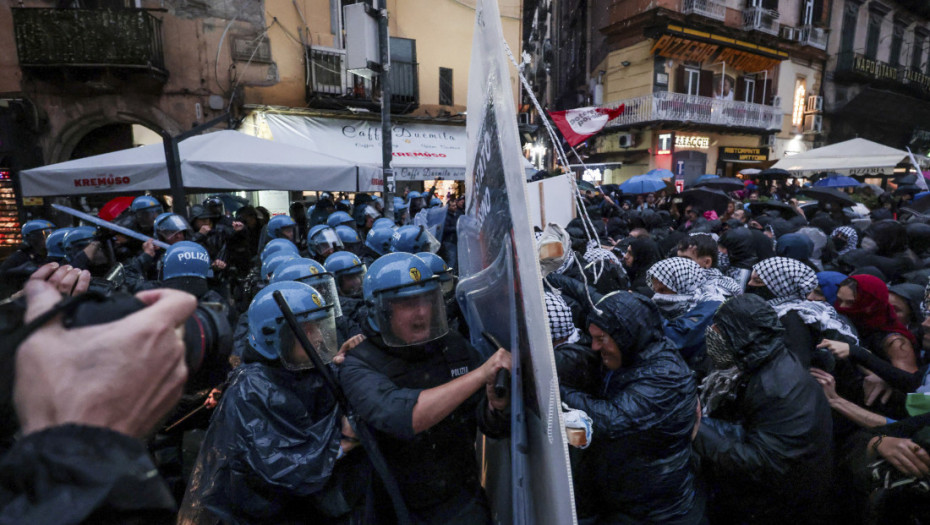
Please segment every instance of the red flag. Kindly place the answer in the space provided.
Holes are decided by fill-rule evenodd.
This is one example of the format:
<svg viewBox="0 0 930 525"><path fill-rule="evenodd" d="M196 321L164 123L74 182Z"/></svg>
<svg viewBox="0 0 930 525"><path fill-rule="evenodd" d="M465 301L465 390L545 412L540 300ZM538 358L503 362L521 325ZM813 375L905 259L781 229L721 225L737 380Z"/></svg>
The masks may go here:
<svg viewBox="0 0 930 525"><path fill-rule="evenodd" d="M562 111L554 111L549 113L558 128L569 145L573 147L599 132L606 126L607 122L621 115L626 107L622 104L615 109L595 107L588 107Z"/></svg>

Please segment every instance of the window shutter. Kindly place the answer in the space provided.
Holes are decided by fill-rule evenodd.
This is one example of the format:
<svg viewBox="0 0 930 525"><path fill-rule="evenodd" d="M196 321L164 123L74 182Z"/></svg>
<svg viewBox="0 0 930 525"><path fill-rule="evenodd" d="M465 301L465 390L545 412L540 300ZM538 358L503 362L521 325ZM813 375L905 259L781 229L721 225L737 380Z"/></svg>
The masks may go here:
<svg viewBox="0 0 930 525"><path fill-rule="evenodd" d="M698 95L706 97L713 97L713 72L709 71L701 70L699 78L699 90Z"/></svg>
<svg viewBox="0 0 930 525"><path fill-rule="evenodd" d="M687 86L685 82L685 67L681 65L677 67L675 74L675 92L680 93L687 93Z"/></svg>

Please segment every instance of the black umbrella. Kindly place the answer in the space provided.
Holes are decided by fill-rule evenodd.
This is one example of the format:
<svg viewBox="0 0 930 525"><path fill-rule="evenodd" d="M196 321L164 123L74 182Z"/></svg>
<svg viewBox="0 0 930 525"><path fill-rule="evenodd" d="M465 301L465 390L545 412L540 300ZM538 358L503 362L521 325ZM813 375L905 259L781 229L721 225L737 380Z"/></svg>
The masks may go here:
<svg viewBox="0 0 930 525"><path fill-rule="evenodd" d="M797 211L789 205L780 201L774 200L768 200L770 201L758 202L754 202L747 205L752 215L756 216L761 214L767 210L776 210L784 219L790 219L798 215Z"/></svg>
<svg viewBox="0 0 930 525"><path fill-rule="evenodd" d="M717 189L727 192L734 191L743 190L745 187L744 181L737 178L716 178L698 182L694 187L705 187Z"/></svg>
<svg viewBox="0 0 930 525"><path fill-rule="evenodd" d="M911 202L906 206L901 208L902 211L907 211L922 216L930 215L930 195L928 195L915 200Z"/></svg>
<svg viewBox="0 0 930 525"><path fill-rule="evenodd" d="M901 185L911 185L916 183L917 178L916 174L906 174L894 178L893 180L896 184Z"/></svg>
<svg viewBox="0 0 930 525"><path fill-rule="evenodd" d="M727 207L731 200L723 191L705 187L698 187L683 191L680 195L684 203L698 206L705 210L712 209L720 215L726 212Z"/></svg>
<svg viewBox="0 0 930 525"><path fill-rule="evenodd" d="M810 187L806 188L802 188L799 193L801 193L819 201L835 203L839 204L843 207L850 206L855 206L856 202L847 195L833 188L825 187Z"/></svg>
<svg viewBox="0 0 930 525"><path fill-rule="evenodd" d="M754 177L761 180L775 180L791 178L791 173L786 170L782 169L774 168L770 168L762 171Z"/></svg>
<svg viewBox="0 0 930 525"><path fill-rule="evenodd" d="M892 194L897 196L906 194L913 195L919 193L923 190L914 184L901 184Z"/></svg>

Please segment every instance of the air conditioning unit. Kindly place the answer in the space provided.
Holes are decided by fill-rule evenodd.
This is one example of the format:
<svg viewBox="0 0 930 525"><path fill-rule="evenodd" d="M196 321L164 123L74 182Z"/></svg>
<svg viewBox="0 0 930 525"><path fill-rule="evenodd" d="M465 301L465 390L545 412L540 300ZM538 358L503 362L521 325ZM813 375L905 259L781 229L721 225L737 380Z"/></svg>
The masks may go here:
<svg viewBox="0 0 930 525"><path fill-rule="evenodd" d="M774 147L776 142L777 136L776 134L771 134L764 136L760 142L763 147L770 147L770 148Z"/></svg>
<svg viewBox="0 0 930 525"><path fill-rule="evenodd" d="M782 25L780 30L781 38L791 41L798 41L799 32L796 28Z"/></svg>
<svg viewBox="0 0 930 525"><path fill-rule="evenodd" d="M807 101L805 108L805 113L819 113L823 111L823 97L819 96L808 96Z"/></svg>
<svg viewBox="0 0 930 525"><path fill-rule="evenodd" d="M634 146L635 142L633 133L622 133L618 135L618 146L621 148L630 148Z"/></svg>
<svg viewBox="0 0 930 525"><path fill-rule="evenodd" d="M803 129L802 130L804 134L818 134L822 132L822 115L809 114L804 117Z"/></svg>

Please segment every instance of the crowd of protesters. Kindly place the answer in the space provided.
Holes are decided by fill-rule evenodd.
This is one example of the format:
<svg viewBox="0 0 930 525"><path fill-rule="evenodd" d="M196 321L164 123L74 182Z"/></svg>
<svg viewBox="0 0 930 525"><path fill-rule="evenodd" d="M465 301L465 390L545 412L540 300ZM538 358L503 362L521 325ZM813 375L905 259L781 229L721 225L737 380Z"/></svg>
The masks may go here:
<svg viewBox="0 0 930 525"><path fill-rule="evenodd" d="M0 266L2 282L6 385L0 405L5 417L0 433L0 523L176 521L183 523L492 523L475 446L478 432L496 439L509 435L509 401L492 388L498 371L511 368L509 351L484 355L469 344L468 320L455 301L456 223L465 210L465 198L438 198L432 191L395 198L393 217L384 217L380 198L358 193L353 202L325 193L310 206L296 201L285 216L246 205L229 214L218 195L177 214L151 195L138 197L114 222L161 242L145 241L91 226L60 228L45 220L23 225L23 247ZM826 202L804 204L796 182L733 191L725 208L661 193L632 196L604 189L585 193L581 218L536 230L536 242L562 402L582 422L584 439L572 442L571 471L579 523L927 523L930 519L930 226L930 219L893 194L865 188L865 212ZM301 330L294 332L281 302L286 302ZM135 293L134 309L100 314L126 304Z"/></svg>

